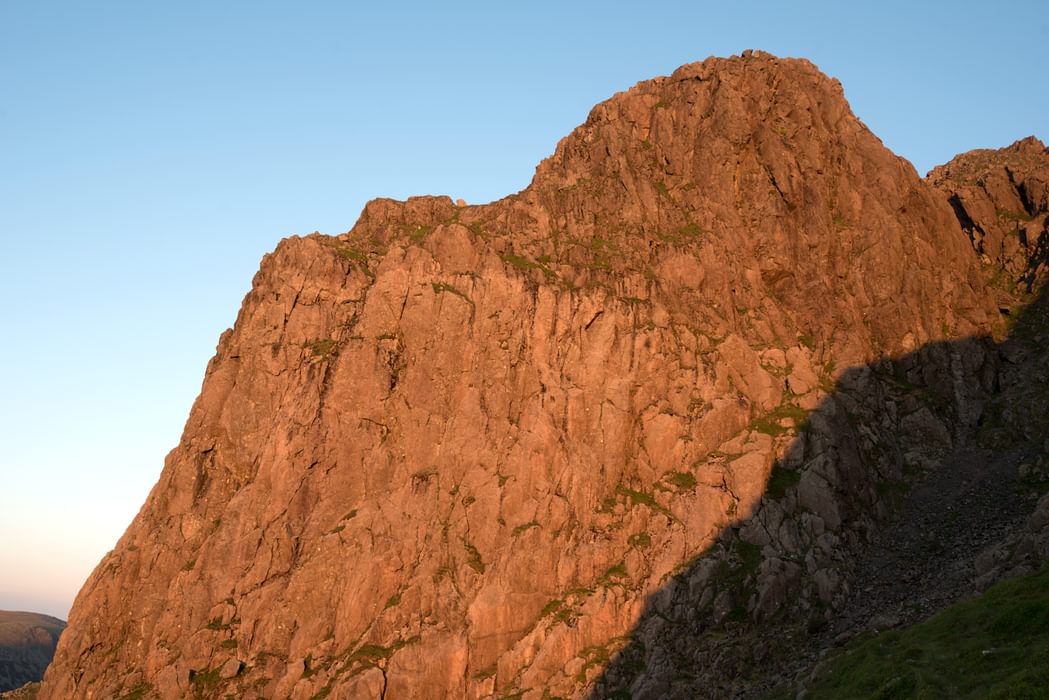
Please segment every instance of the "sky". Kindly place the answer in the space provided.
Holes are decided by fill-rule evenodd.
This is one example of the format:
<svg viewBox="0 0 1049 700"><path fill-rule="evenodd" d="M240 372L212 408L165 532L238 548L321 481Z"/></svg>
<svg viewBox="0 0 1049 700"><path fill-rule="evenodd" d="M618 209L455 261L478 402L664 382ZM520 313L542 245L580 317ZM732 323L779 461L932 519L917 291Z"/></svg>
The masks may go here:
<svg viewBox="0 0 1049 700"><path fill-rule="evenodd" d="M440 193L480 204L527 186L537 166L598 102L638 82L712 55L733 55L750 48L809 59L842 82L854 111L894 152L909 159L921 173L967 149L1004 146L1031 133L1049 141L1049 2L728 2L385 2L68 2L0 0L0 298L4 311L0 349L0 609L33 610L65 618L77 590L131 521L161 472L165 454L176 445L220 333L231 325L262 256L288 235L349 230L368 199Z"/></svg>

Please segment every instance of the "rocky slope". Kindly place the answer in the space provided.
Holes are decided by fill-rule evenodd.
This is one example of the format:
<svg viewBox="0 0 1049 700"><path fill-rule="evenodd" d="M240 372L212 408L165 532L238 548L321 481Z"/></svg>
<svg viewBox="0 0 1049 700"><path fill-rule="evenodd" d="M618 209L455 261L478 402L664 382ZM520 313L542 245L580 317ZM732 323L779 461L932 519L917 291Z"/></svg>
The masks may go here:
<svg viewBox="0 0 1049 700"><path fill-rule="evenodd" d="M817 629L845 604L856 559L894 508L886 495L937 464L978 421L995 385L1000 359L987 333L1004 332L986 274L946 197L882 145L849 110L840 86L806 62L750 53L684 66L605 101L539 167L527 190L484 206L457 206L444 197L372 201L348 234L287 239L264 260L233 329L223 335L181 439L137 519L84 585L41 691L41 698L178 697L575 697L630 692L639 696L731 690L748 662L783 657L794 627ZM754 648L746 630L771 621L784 626L783 640Z"/></svg>
<svg viewBox="0 0 1049 700"><path fill-rule="evenodd" d="M961 225L984 263L993 268L992 283L1008 295L1029 294L1044 282L1049 255L1049 153L1043 143L1033 136L1021 140L1004 149L982 149L963 154L930 172L927 180L947 195Z"/></svg>
<svg viewBox="0 0 1049 700"><path fill-rule="evenodd" d="M1049 394L1049 308L1043 287L1037 298L1025 290L1038 288L1040 243L1017 247L1008 258L982 258L990 289L1010 323L1008 336L996 344L991 338L966 338L929 344L910 354L888 357L844 371L832 392L809 417L805 432L792 443L753 517L724 533L720 542L655 596L624 651L610 665L592 696L675 697L759 697L779 682L793 679L795 690L804 689L823 656L863 632L915 623L1005 577L1031 572L1049 558L1049 495L1037 496L1049 490L1049 423L1042 409ZM998 151L980 151L958 157L953 163L979 162L982 172L961 168L965 181L954 180L938 168L929 178L948 198L964 184L984 187L985 173L1011 171L1032 192L1032 175L1049 166L1049 152L1033 137ZM836 522L843 506L852 508L828 541L798 544L797 531L813 513ZM1017 197L995 213L1001 219L1043 222L1047 207L1037 199L1032 207ZM769 609L763 604L793 578L817 582L816 596L795 584L790 604ZM857 485L873 482L877 498L857 504ZM813 551L823 549L833 563L820 572L812 566ZM811 491L815 479L827 479L827 486ZM956 208L962 229L972 222Z"/></svg>
<svg viewBox="0 0 1049 700"><path fill-rule="evenodd" d="M0 611L0 692L14 689L31 682L40 681L52 658L60 635L66 626L65 622L46 615L28 612Z"/></svg>

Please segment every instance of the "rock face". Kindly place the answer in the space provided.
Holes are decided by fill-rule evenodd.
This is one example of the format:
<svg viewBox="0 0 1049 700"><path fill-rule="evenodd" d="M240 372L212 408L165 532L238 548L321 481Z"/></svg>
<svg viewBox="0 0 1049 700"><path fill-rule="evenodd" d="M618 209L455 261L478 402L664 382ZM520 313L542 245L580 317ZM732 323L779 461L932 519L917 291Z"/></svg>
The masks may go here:
<svg viewBox="0 0 1049 700"><path fill-rule="evenodd" d="M976 150L961 155L931 171L928 177L929 182L946 193L963 229L968 235L984 263L1003 273L992 278L992 283L1007 293L1031 292L1044 281L1049 263L1049 150L1033 135L1000 150Z"/></svg>
<svg viewBox="0 0 1049 700"><path fill-rule="evenodd" d="M286 239L264 260L232 330L223 334L184 433L138 517L82 589L41 691L42 698L207 697L583 697L594 688L631 687L647 698L671 692L656 669L682 669L705 659L642 643L661 636L652 609L701 625L820 616L844 600L849 562L891 507L882 490L951 450L956 426L973 424L996 371L989 341L939 342L1002 330L982 267L945 196L881 144L849 110L840 85L806 62L749 53L690 65L604 101L540 166L527 190L491 204L462 207L443 197L372 201L349 234ZM899 409L876 425L852 424L849 418L890 402ZM925 387L946 407L938 415L925 400Z"/></svg>
<svg viewBox="0 0 1049 700"><path fill-rule="evenodd" d="M28 612L0 611L0 692L14 689L29 683L41 680L45 670L52 659L59 636L66 627L66 623L50 616Z"/></svg>

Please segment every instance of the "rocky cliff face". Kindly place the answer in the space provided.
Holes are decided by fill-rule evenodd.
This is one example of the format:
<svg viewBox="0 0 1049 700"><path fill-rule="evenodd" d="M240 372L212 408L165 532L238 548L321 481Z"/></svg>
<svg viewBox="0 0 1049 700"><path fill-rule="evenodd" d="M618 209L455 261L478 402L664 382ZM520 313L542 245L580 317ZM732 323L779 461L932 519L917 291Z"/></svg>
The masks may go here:
<svg viewBox="0 0 1049 700"><path fill-rule="evenodd" d="M1024 245L993 259L982 253L964 210L956 207L960 234L967 231L988 277L987 296L997 299L1009 330L1000 343L981 335L933 342L907 354L887 356L844 370L774 467L754 515L725 529L716 545L678 573L652 597L629 639L596 683L590 697L683 698L758 697L783 682L775 697L792 697L818 679L824 655L861 634L914 624L1004 578L1033 572L1049 558L1049 422L1042 409L1049 394L1049 306L1041 278L1038 245ZM948 200L964 186L984 187L986 172L1016 172L1021 187L1033 192L1032 175L1049 165L1049 153L1033 138L1008 148L962 155L954 163L978 162L983 172L933 173L929 178ZM1042 223L1044 204L1032 207L1018 196L997 209L996 219Z"/></svg>
<svg viewBox="0 0 1049 700"><path fill-rule="evenodd" d="M1033 292L1044 280L1049 259L1049 150L1033 135L999 150L982 149L965 153L928 173L928 181L947 195L961 225L984 263L992 269L992 284L1007 296Z"/></svg>
<svg viewBox="0 0 1049 700"><path fill-rule="evenodd" d="M840 86L806 62L750 54L689 65L604 101L540 166L526 191L487 205L466 207L438 197L371 201L349 234L287 239L265 258L233 328L222 336L183 436L138 517L81 590L42 690L42 698L177 697L584 697L593 687L668 693L667 674L715 659L650 642L669 638L653 610L701 635L714 626L785 618L819 621L844 604L853 559L892 508L886 492L951 449L959 426L974 425L997 372L990 341L937 342L1003 330L985 274L946 197L880 143L849 110ZM729 646L722 678L746 661Z"/></svg>

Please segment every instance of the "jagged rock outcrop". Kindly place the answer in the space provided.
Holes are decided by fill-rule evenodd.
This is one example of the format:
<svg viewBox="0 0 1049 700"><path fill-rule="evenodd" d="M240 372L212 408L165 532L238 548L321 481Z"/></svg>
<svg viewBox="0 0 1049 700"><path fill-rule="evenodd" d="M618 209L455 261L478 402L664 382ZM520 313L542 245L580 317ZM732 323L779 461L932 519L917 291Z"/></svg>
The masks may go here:
<svg viewBox="0 0 1049 700"><path fill-rule="evenodd" d="M946 193L962 227L985 263L993 269L992 283L1007 295L1006 299L1020 292L1029 294L1044 281L1049 260L1049 149L1037 138L1030 136L1002 149L984 149L967 152L932 170L927 178L930 183Z"/></svg>
<svg viewBox="0 0 1049 700"><path fill-rule="evenodd" d="M806 62L750 53L689 65L605 101L541 164L527 190L489 205L457 206L444 196L372 201L349 234L286 239L264 260L232 330L223 334L181 439L138 517L83 587L40 694L43 698L176 697L420 697L583 696L629 637L646 606L688 606L719 622L739 615L768 620L784 609L816 617L844 595L843 566L887 508L878 489L951 447L951 424L913 396L916 378L950 398L952 420L970 422L991 362L980 340L952 350L929 343L999 330L999 315L979 263L945 198L883 146L849 110L840 86ZM854 401L883 402L889 390L901 410L876 430L839 429L858 404L826 399L837 381L856 388ZM675 577L712 550L725 554L686 591ZM869 371L843 369L909 353L875 388ZM890 435L910 436L908 453L886 449ZM718 579L721 561L745 573Z"/></svg>
<svg viewBox="0 0 1049 700"><path fill-rule="evenodd" d="M1049 558L1049 525L1046 520L1049 479L1049 421L1041 409L1049 393L1049 311L1032 247L1021 259L982 256L991 292L1010 321L1008 337L996 344L989 338L968 338L930 344L909 355L884 358L846 371L780 461L753 516L724 533L719 543L655 595L627 644L602 677L592 698L628 693L633 697L759 697L777 682L793 680L793 689L804 689L818 670L823 654L863 632L918 622L1004 577L1029 573ZM1010 148L959 156L954 163L977 161L1016 173L1032 192L1031 176L1046 161L1040 145L1034 157L1028 139ZM932 173L947 197L974 179L963 167L948 176L941 167ZM1034 220L1019 197L996 210L999 219ZM818 538L798 538L814 514L833 525ZM1006 265L1018 262L1021 273L1010 273ZM1026 274L1032 285L1019 284Z"/></svg>
<svg viewBox="0 0 1049 700"><path fill-rule="evenodd" d="M0 611L0 692L16 689L28 683L39 681L52 658L59 637L67 624L53 617L37 613L9 611Z"/></svg>
<svg viewBox="0 0 1049 700"><path fill-rule="evenodd" d="M1003 359L997 379L998 391L986 414L980 437L983 443L999 452L1018 452L1020 487L1042 492L1049 483L1049 418L1043 409L1049 392L1049 306L1044 297L1049 257L1049 148L1032 135L999 150L983 149L964 153L930 172L927 180L947 195L960 223L984 263L1003 312L1010 314L1011 338L999 349ZM981 590L1002 578L1031 572L1049 558L1049 494L1044 495L1024 526L976 557L977 587Z"/></svg>

